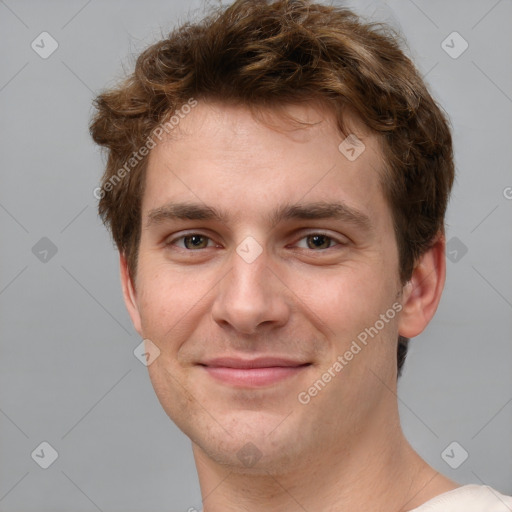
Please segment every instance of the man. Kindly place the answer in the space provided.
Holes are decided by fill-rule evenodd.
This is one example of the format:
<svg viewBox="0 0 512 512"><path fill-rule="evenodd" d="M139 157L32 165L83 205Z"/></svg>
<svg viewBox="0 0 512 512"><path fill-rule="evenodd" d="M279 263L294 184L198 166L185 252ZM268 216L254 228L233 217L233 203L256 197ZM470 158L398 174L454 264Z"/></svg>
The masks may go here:
<svg viewBox="0 0 512 512"><path fill-rule="evenodd" d="M400 428L396 392L397 377L404 360L408 339L422 333L437 309L445 279L444 216L454 176L450 130L442 113L392 35L362 22L349 10L292 0L270 2L240 0L196 24L187 24L141 54L134 73L123 84L98 96L91 132L95 141L109 150L102 186L98 188L99 210L119 249L124 298L135 328L145 341L150 378L162 406L173 421L192 441L205 512L250 511L512 511L512 499L486 486L461 486L436 472L411 448Z"/></svg>

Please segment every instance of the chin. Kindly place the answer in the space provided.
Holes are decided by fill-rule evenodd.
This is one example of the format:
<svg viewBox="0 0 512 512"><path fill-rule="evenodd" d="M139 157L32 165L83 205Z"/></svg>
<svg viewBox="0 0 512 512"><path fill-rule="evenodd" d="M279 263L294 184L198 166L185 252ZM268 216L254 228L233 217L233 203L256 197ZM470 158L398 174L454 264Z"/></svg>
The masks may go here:
<svg viewBox="0 0 512 512"><path fill-rule="evenodd" d="M208 424L198 424L185 426L182 430L192 441L196 445L195 449L204 452L210 459L234 472L244 474L278 475L290 471L304 456L300 448L303 444L304 438L299 428L291 428L291 424L287 425L282 421L286 416L278 417L274 414L251 411L245 411L222 416L223 420L220 424L209 418L203 418Z"/></svg>

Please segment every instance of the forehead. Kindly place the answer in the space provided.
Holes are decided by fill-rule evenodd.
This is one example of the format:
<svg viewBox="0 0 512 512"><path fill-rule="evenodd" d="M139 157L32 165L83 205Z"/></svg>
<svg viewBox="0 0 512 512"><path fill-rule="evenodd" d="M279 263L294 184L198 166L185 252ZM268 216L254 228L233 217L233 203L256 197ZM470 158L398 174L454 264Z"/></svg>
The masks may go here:
<svg viewBox="0 0 512 512"><path fill-rule="evenodd" d="M344 118L345 133L340 133L335 116L326 106L316 103L305 105L289 105L253 110L243 106L213 102L200 101L150 153L142 208L144 217L152 210L167 203L185 200L233 211L240 218L245 215L259 215L268 217L270 206L274 210L286 204L329 202L340 200L365 212L368 216L381 215L379 208L385 208L380 187L382 156L379 139L349 111Z"/></svg>

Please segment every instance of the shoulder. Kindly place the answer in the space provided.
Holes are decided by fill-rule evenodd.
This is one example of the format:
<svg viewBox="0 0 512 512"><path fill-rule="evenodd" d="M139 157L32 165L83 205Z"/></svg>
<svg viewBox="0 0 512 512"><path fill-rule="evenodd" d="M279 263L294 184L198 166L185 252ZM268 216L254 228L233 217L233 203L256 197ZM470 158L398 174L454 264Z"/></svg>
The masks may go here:
<svg viewBox="0 0 512 512"><path fill-rule="evenodd" d="M504 495L492 488L486 485L480 485L470 484L455 489L439 495L409 512L512 512L512 497Z"/></svg>

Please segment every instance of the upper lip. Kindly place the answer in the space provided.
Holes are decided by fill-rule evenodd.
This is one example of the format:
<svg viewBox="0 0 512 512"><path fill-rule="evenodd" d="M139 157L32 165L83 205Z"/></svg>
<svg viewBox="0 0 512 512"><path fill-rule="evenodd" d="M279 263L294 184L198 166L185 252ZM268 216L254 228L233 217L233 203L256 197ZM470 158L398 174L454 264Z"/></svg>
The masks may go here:
<svg viewBox="0 0 512 512"><path fill-rule="evenodd" d="M308 362L299 361L278 357L263 357L252 359L245 359L230 357L224 357L220 358L215 358L199 363L204 366L213 367L222 367L246 369L258 368L281 367L297 367L309 364Z"/></svg>

